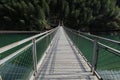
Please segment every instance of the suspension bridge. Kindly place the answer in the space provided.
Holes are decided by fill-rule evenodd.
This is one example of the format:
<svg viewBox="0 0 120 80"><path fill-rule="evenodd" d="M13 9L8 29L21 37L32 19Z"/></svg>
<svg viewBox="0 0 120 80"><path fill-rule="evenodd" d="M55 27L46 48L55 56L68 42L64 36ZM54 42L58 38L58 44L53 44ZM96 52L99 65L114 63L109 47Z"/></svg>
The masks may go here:
<svg viewBox="0 0 120 80"><path fill-rule="evenodd" d="M0 48L0 80L103 80L119 80L120 78L120 52L119 47L111 47L111 45L106 45L107 42L108 43L114 44L118 46L119 46L120 42L118 41L113 40L93 35L77 31L60 26L56 28L36 35L13 43L4 47ZM13 50L12 54L9 54L10 50ZM106 42L106 43L102 43L102 42Z"/></svg>

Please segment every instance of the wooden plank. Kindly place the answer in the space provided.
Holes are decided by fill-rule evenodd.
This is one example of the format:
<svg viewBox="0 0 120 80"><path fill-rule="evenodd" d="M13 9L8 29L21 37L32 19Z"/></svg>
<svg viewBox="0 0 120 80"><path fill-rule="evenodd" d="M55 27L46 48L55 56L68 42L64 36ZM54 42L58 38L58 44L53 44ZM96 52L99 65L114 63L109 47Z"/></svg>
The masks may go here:
<svg viewBox="0 0 120 80"><path fill-rule="evenodd" d="M54 45L52 49L46 56L42 64L42 65L39 70L38 75L35 80L98 80L97 77L92 74L92 72L90 72L90 69L88 65L85 61L82 56L77 53L75 53L70 45L70 44L66 36L65 35L64 31L62 27L60 27L60 28L56 35L59 36L56 39L55 43L52 45ZM76 48L75 50L77 50Z"/></svg>

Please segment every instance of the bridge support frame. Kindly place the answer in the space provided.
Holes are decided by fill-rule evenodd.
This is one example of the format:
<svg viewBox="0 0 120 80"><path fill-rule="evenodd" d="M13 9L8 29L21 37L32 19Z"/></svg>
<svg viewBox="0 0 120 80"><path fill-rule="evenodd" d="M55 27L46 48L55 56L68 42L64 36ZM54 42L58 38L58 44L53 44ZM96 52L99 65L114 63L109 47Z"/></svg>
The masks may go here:
<svg viewBox="0 0 120 80"><path fill-rule="evenodd" d="M92 69L93 75L96 70L97 69L98 57L99 48L98 44L98 40L97 37L94 41L93 51L92 60Z"/></svg>
<svg viewBox="0 0 120 80"><path fill-rule="evenodd" d="M36 52L37 54L36 49L36 40L34 38L32 41L33 45L32 49L33 55L33 63L34 75L35 77L37 74L37 57Z"/></svg>

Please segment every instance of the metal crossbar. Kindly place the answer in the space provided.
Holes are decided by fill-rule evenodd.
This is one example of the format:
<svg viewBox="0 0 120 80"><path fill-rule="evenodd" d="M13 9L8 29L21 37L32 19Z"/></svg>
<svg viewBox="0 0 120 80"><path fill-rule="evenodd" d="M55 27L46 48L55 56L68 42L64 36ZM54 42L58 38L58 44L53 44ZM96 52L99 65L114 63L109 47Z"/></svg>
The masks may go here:
<svg viewBox="0 0 120 80"><path fill-rule="evenodd" d="M65 28L68 30L74 33L75 34L80 36L86 39L92 41L90 42L94 42L94 39L95 39L103 40L116 44L120 45L120 41L118 41L106 38L94 35L85 33L78 31L76 31L71 29ZM120 51L109 46L103 44L99 42L98 41L99 46L107 50L112 52L117 55L120 56ZM93 37L95 38L93 39L90 39L92 38L88 38L90 37L88 36Z"/></svg>
<svg viewBox="0 0 120 80"><path fill-rule="evenodd" d="M5 57L0 60L0 78L4 80L15 80L19 79L26 80L30 79L32 75L35 76L37 72L37 66L39 63L40 59L41 59L43 54L46 50L51 41L55 34L58 28L57 26L57 28L44 32L28 38L11 44L4 47L0 48L0 55L1 55L5 52L10 50L16 47L26 43L29 42L31 43L27 44L18 50L13 53L8 55L8 56Z"/></svg>
<svg viewBox="0 0 120 80"><path fill-rule="evenodd" d="M13 43L4 47L0 48L0 54L8 50L20 45L29 41L33 39L43 35L48 33L54 30L53 28L52 30L44 32L39 34L26 39Z"/></svg>
<svg viewBox="0 0 120 80"><path fill-rule="evenodd" d="M87 36L89 36L100 39L101 40L105 40L112 43L120 45L120 41L118 41L106 38L98 36L91 34L78 31L74 30L75 29L70 29L66 27L64 28L75 33Z"/></svg>
<svg viewBox="0 0 120 80"><path fill-rule="evenodd" d="M94 35L74 30L64 27L67 33L71 39L78 48L80 50L91 65L91 69L93 73L96 71L99 73L102 78L106 80L106 79L110 79L111 77L111 79L118 80L120 77L120 49L119 47L120 41L117 41L102 37L101 37ZM117 48L115 47L116 45L117 47Z"/></svg>
<svg viewBox="0 0 120 80"><path fill-rule="evenodd" d="M120 56L120 51L109 46L105 45L100 42L98 42L98 43L100 47L105 49L119 56ZM114 44L119 44L120 42L118 41L113 40L101 37L97 36L95 38L99 39L108 40L106 41L111 40L108 42L116 43ZM90 34L89 34L87 36L83 35L75 33L76 34L86 39L92 41L90 42L94 42L94 40L88 37L86 37L89 35L90 37ZM96 35L91 35L93 36L94 36ZM83 34L83 33L82 32L82 34ZM85 34L86 34L86 33L85 32Z"/></svg>

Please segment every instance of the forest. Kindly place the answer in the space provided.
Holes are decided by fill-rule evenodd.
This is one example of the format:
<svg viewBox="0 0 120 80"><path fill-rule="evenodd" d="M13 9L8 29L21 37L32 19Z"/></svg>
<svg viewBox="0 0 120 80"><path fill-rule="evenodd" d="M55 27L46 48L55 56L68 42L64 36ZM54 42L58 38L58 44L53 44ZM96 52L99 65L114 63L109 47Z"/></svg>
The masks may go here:
<svg viewBox="0 0 120 80"><path fill-rule="evenodd" d="M57 26L59 23L59 21L62 21L64 24L64 26L75 29L83 31L87 31L91 32L96 31L103 31L116 30L120 30L120 1L118 0L0 0L0 30L11 30L30 31L38 31L43 30L50 29Z"/></svg>

